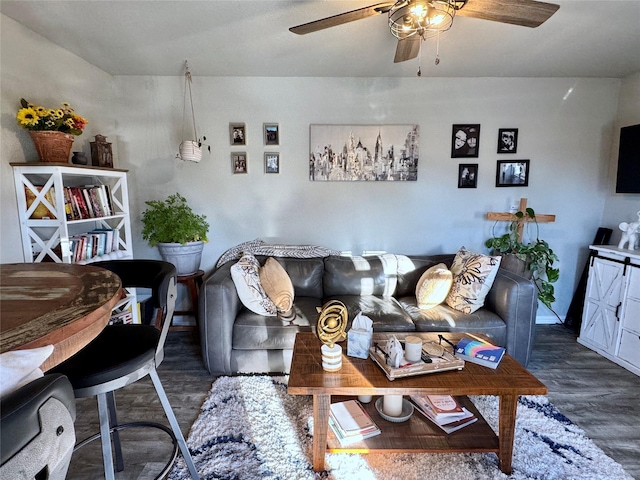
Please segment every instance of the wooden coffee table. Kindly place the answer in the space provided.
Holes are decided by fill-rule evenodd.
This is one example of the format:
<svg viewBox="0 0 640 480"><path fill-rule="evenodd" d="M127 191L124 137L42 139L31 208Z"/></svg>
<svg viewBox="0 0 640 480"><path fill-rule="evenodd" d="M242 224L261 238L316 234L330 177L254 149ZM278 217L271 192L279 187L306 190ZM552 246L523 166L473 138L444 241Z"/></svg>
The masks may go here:
<svg viewBox="0 0 640 480"><path fill-rule="evenodd" d="M313 395L314 434L313 441L313 467L316 472L324 471L325 452L377 453L458 452L494 452L498 454L500 470L509 475L512 470L512 456L518 395L545 395L548 389L512 357L505 354L498 368L494 370L468 362L463 370L428 374L389 381L380 367L370 360L346 356L346 342L341 344L343 348L343 368L337 373L324 372L321 365L321 343L314 333L298 333L296 337L287 392L293 395ZM328 421L331 402L346 400L342 396L400 394L427 394L474 395L494 395L499 397L499 431L496 435L468 398L463 398L462 403L479 418L477 422L451 434L447 435L416 411L406 423L395 423L384 420L377 412L373 401L364 405L383 433L343 449L329 432ZM395 334L400 339L407 335L419 335L425 341L438 341L437 333L418 333ZM442 334L455 344L465 334L447 333Z"/></svg>

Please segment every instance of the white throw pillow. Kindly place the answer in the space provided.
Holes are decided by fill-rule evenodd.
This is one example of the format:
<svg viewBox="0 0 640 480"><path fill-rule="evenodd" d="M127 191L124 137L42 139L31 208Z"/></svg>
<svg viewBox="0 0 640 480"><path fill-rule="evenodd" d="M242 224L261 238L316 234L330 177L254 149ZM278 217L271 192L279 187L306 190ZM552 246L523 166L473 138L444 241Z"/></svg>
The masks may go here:
<svg viewBox="0 0 640 480"><path fill-rule="evenodd" d="M287 272L278 261L271 257L269 257L263 266L259 270L259 278L261 284L269 298L275 305L279 313L286 313L290 311L293 305L294 297L294 288L291 280Z"/></svg>
<svg viewBox="0 0 640 480"><path fill-rule="evenodd" d="M453 284L445 302L451 307L466 314L473 313L484 305L484 300L490 289L497 274L501 259L501 256L489 256L468 251L462 246L457 253L450 269L453 275Z"/></svg>
<svg viewBox="0 0 640 480"><path fill-rule="evenodd" d="M416 287L416 298L419 309L430 309L444 302L451 288L453 281L453 277L452 273L443 262L427 269L422 275L419 280Z"/></svg>
<svg viewBox="0 0 640 480"><path fill-rule="evenodd" d="M270 316L275 316L277 313L277 309L274 303L269 298L262 286L260 282L259 273L260 264L253 254L244 254L237 263L230 268L231 276L234 283L240 299L244 306L253 312L261 315Z"/></svg>

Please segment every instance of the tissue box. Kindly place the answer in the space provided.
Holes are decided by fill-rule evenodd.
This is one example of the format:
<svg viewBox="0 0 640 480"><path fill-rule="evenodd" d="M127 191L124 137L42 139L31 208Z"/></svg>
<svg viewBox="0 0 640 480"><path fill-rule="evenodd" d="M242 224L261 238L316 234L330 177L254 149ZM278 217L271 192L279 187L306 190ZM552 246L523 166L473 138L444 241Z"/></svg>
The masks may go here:
<svg viewBox="0 0 640 480"><path fill-rule="evenodd" d="M371 346L373 330L351 329L348 332L347 355L349 356L366 359L369 357L369 350Z"/></svg>

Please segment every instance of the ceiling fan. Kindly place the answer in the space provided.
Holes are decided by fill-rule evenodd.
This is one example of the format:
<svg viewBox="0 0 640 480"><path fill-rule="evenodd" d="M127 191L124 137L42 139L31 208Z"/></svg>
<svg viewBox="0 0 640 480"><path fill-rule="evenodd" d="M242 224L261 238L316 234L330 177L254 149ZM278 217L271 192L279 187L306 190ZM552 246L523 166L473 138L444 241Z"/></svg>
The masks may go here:
<svg viewBox="0 0 640 480"><path fill-rule="evenodd" d="M370 17L382 14L388 14L390 31L398 40L394 62L398 63L415 58L419 54L421 41L448 30L451 26L455 15L459 15L510 24L534 28L542 24L559 9L559 5L533 0L400 0L393 2L383 2L289 28L291 32L302 35Z"/></svg>

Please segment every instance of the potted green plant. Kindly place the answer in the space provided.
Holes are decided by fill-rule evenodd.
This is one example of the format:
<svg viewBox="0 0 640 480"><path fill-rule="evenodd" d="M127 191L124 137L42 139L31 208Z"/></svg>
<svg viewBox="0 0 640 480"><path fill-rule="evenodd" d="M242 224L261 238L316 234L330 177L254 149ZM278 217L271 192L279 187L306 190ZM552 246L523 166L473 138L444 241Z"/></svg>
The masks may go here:
<svg viewBox="0 0 640 480"><path fill-rule="evenodd" d="M539 238L539 229L534 210L530 208L526 208L525 212L519 211L515 213L516 219L510 223L508 232L500 236L495 236L485 241L485 246L497 253L502 254L504 260L500 263L505 265L505 257L509 261L515 257L516 261L522 262L520 267L516 267L515 271L519 268L530 275L537 287L539 300L553 311L551 305L555 301L553 284L559 279L559 269L553 267L554 263L558 258L547 242ZM525 217L536 225L536 239L528 244L520 240L518 227Z"/></svg>
<svg viewBox="0 0 640 480"><path fill-rule="evenodd" d="M208 241L207 235L209 226L204 215L195 214L188 204L186 199L177 192L163 201L146 201L147 208L142 214L142 236L152 246L157 246L163 259L175 265L178 275L189 275L197 272L200 265L204 242Z"/></svg>

